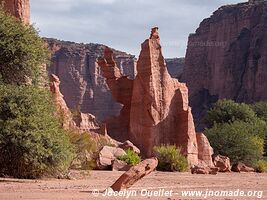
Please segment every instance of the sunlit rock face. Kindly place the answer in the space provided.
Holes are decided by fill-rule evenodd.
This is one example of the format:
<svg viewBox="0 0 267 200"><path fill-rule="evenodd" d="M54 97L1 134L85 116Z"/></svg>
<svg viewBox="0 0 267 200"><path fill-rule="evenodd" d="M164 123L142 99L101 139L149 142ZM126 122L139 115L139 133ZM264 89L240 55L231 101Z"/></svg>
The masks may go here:
<svg viewBox="0 0 267 200"><path fill-rule="evenodd" d="M30 23L30 4L29 0L0 0L0 4L2 2L4 2L4 9L12 15L16 17L22 21L23 23L28 24Z"/></svg>
<svg viewBox="0 0 267 200"><path fill-rule="evenodd" d="M224 6L215 11L211 17L203 20L195 33L189 36L188 46L186 55L184 72L182 76L182 82L186 82L189 89L189 97L198 130L203 130L202 120L207 109L215 102L219 99L227 98L240 102L244 102L251 103L259 101L267 100L267 66L267 1L259 0L252 0L245 3Z"/></svg>

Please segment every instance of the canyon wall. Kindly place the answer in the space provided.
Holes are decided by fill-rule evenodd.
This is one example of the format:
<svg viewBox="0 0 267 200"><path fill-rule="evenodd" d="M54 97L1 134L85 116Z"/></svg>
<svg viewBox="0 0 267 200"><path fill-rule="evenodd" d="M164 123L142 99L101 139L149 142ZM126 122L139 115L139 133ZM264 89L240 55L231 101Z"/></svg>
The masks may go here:
<svg viewBox="0 0 267 200"><path fill-rule="evenodd" d="M267 100L267 56L267 0L257 0L239 4L224 6L215 11L211 17L203 20L195 33L190 35L189 38L185 62L185 69L182 77L182 81L187 83L189 88L190 104L193 108L194 117L197 122L198 129L203 129L202 119L210 105L220 99L226 98L241 102L251 103L263 100Z"/></svg>
<svg viewBox="0 0 267 200"><path fill-rule="evenodd" d="M16 17L22 21L23 23L28 24L30 23L30 4L29 0L0 0L0 3L4 3L4 9L12 15Z"/></svg>

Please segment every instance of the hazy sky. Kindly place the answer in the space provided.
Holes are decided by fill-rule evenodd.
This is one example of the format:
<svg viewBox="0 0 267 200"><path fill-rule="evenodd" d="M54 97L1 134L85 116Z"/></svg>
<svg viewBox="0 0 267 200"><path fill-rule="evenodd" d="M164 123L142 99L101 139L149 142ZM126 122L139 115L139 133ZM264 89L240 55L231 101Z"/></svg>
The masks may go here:
<svg viewBox="0 0 267 200"><path fill-rule="evenodd" d="M158 25L165 58L166 57L181 57L185 55L187 40L189 33L193 33L203 19L209 17L219 6L241 2L245 2L245 0L31 0L31 20L40 31L42 36L77 42L90 43L101 43L112 47L138 56L140 49L140 45L145 39L149 37L151 27Z"/></svg>

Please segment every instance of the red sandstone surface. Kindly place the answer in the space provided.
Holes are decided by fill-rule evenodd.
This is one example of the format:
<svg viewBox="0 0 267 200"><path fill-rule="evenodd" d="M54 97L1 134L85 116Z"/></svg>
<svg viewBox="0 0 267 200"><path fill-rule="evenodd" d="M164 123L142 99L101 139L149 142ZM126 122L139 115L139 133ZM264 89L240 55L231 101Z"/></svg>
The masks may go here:
<svg viewBox="0 0 267 200"><path fill-rule="evenodd" d="M4 7L8 12L22 21L23 23L28 24L30 23L30 4L29 0L1 0L0 3L3 2L4 2Z"/></svg>
<svg viewBox="0 0 267 200"><path fill-rule="evenodd" d="M188 105L188 90L185 84L181 83L177 79L172 79L168 72L161 49L158 28L153 28L151 34L150 38L145 41L142 45L142 49L137 64L137 74L135 79L131 80L122 75L113 58L112 50L108 48L105 49L104 57L98 59L98 64L100 65L107 83L112 92L114 98L124 106L119 117L107 121L108 133L113 137L119 140L122 138L131 140L141 151L144 155L148 157L152 155L152 151L154 146L162 144L175 144L182 148L182 153L187 156L190 164L198 164L198 148L195 129L191 109Z"/></svg>

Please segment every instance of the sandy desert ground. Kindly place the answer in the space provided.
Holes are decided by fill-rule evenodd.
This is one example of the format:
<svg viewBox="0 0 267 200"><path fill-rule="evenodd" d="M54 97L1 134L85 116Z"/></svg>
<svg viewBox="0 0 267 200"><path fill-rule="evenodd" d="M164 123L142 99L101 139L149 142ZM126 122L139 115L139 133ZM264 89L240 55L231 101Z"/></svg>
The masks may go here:
<svg viewBox="0 0 267 200"><path fill-rule="evenodd" d="M34 199L41 200L56 200L60 199L68 200L85 199L83 200L113 199L133 199L137 200L142 199L164 199L168 200L191 199L197 200L204 199L222 199L226 200L239 199L251 200L256 199L267 199L267 174L245 173L221 173L217 175L193 175L189 173L172 173L154 172L137 183L128 191L129 197L127 198L127 193L119 194L122 196L114 196L113 192L108 198L103 191L111 185L123 172L99 171L91 171L89 175L83 172L72 171L72 176L76 179L70 180L54 179L32 180L24 180L5 178L0 178L0 200L6 200L23 199L30 200ZM185 197L187 191L199 191L203 193L198 193L199 197ZM220 191L228 191L227 196L218 196ZM239 194L243 191L246 196L240 197L233 196ZM206 192L208 192L210 196L206 196ZM155 192L152 195L151 191Z"/></svg>

